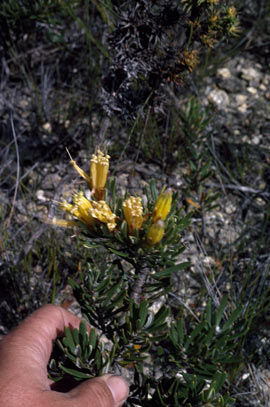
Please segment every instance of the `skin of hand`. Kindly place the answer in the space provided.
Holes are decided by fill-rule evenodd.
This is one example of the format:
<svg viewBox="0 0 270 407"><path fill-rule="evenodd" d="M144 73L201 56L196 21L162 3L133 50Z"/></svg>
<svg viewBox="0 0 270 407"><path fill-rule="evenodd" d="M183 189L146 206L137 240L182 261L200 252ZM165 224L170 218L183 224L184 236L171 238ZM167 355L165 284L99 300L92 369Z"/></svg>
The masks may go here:
<svg viewBox="0 0 270 407"><path fill-rule="evenodd" d="M120 376L106 375L85 381L68 392L62 393L52 390L52 383L47 376L47 365L51 354L53 342L58 336L63 336L65 326L79 328L80 319L60 307L53 305L46 305L35 312L10 333L0 341L0 405L4 407L118 407L124 403L128 395L128 385Z"/></svg>

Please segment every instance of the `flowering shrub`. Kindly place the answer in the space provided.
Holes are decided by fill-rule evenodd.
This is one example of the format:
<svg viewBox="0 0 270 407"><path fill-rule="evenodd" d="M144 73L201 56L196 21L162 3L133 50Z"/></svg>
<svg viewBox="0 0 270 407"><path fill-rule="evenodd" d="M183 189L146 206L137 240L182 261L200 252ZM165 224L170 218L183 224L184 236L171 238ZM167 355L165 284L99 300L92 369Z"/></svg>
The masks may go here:
<svg viewBox="0 0 270 407"><path fill-rule="evenodd" d="M220 407L230 405L232 400L226 391L227 365L233 370L238 368L241 357L240 352L241 336L246 324L243 320L241 307L232 311L228 319L227 300L225 296L217 309L213 309L210 301L199 319L184 322L179 308L176 313L171 299L178 288L174 286L174 276L188 268L190 264L181 257L185 248L181 233L189 224L191 214L183 216L181 209L177 209L177 194L165 188L158 194L153 180L145 190L145 196L117 196L115 180L108 182L109 156L98 150L91 158L89 176L71 158L71 163L75 169L85 180L90 188L91 199L87 199L81 191L73 195L73 204L64 201L59 204L60 209L73 219L53 219L51 223L55 225L75 228L84 245L90 249L86 268L70 280L74 295L80 305L83 315L92 327L89 335L83 321L79 330L66 328L66 337L58 343L59 347L50 363L51 376L59 380L66 375L82 380L108 372L121 373L131 378L130 394L126 406L213 406ZM236 326L242 327L232 336Z"/></svg>

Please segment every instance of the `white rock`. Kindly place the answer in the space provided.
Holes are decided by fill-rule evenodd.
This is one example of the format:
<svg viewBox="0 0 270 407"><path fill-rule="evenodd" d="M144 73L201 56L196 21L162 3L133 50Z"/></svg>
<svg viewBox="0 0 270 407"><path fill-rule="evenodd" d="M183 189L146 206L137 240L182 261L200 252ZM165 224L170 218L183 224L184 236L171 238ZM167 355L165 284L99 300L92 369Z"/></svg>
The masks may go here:
<svg viewBox="0 0 270 407"><path fill-rule="evenodd" d="M222 110L226 110L227 107L229 103L229 97L227 93L225 91L221 90L212 90L208 95L208 101L214 105L219 109Z"/></svg>
<svg viewBox="0 0 270 407"><path fill-rule="evenodd" d="M231 73L229 69L227 68L221 68L217 70L217 77L218 77L224 80L232 78L231 77Z"/></svg>
<svg viewBox="0 0 270 407"><path fill-rule="evenodd" d="M45 201L47 201L47 198L46 198L44 190L37 190L36 195L38 200Z"/></svg>
<svg viewBox="0 0 270 407"><path fill-rule="evenodd" d="M247 87L247 91L252 94L255 95L257 95L257 89L253 87Z"/></svg>
<svg viewBox="0 0 270 407"><path fill-rule="evenodd" d="M258 145L260 142L260 137L258 136L254 136L252 139L252 144Z"/></svg>
<svg viewBox="0 0 270 407"><path fill-rule="evenodd" d="M236 94L235 97L236 103L237 105L241 105L246 102L248 97L247 96L247 95L240 94Z"/></svg>
<svg viewBox="0 0 270 407"><path fill-rule="evenodd" d="M247 104L245 103L237 107L237 110L241 113L246 113L247 109Z"/></svg>
<svg viewBox="0 0 270 407"><path fill-rule="evenodd" d="M49 133L51 133L52 129L51 123L47 122L48 123L43 124L42 128Z"/></svg>
<svg viewBox="0 0 270 407"><path fill-rule="evenodd" d="M247 68L243 68L242 71L242 75L243 79L247 80L248 81L255 80L259 80L261 76L261 73L255 69L251 67Z"/></svg>

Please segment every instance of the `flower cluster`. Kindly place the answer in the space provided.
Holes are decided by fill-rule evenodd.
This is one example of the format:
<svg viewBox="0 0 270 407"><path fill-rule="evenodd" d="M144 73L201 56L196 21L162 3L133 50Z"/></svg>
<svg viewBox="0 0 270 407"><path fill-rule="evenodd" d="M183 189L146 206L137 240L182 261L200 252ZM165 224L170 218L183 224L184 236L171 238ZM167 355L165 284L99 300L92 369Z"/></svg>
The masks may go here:
<svg viewBox="0 0 270 407"><path fill-rule="evenodd" d="M91 200L87 199L81 191L73 195L73 203L71 204L64 200L59 204L59 208L72 216L81 222L91 231L97 231L98 235L102 233L98 226L104 223L113 238L113 233L120 230L117 223L126 222L129 236L140 234L140 241L149 246L153 246L160 242L165 233L165 221L171 209L172 200L172 196L171 192L162 190L155 204L153 211L144 213L144 210L141 197L135 196L131 196L123 201L118 216L112 211L108 203L104 201L105 195L106 185L109 169L109 163L110 155L104 154L101 150L97 150L96 154L92 155L89 175L77 165L77 164L70 156L72 167L86 180L91 192ZM73 227L77 225L77 221L72 220L56 219L54 218L51 223L58 226ZM121 213L125 216L123 220ZM151 219L148 223L149 217Z"/></svg>

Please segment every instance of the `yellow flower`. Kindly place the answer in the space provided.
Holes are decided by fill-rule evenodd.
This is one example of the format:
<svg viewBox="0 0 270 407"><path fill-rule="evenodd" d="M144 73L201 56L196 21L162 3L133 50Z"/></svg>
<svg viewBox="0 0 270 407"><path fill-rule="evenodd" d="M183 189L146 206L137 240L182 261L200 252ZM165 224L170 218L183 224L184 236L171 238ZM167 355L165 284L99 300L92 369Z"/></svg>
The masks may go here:
<svg viewBox="0 0 270 407"><path fill-rule="evenodd" d="M228 14L230 18L234 18L236 15L236 10L234 6L230 7L228 9Z"/></svg>
<svg viewBox="0 0 270 407"><path fill-rule="evenodd" d="M229 31L230 34L234 36L238 36L241 32L241 28L240 27L239 22L237 19L230 27L228 31Z"/></svg>
<svg viewBox="0 0 270 407"><path fill-rule="evenodd" d="M164 229L165 226L163 221L162 220L158 220L156 223L152 224L148 231L146 239L148 245L153 246L160 242L163 237L165 232Z"/></svg>
<svg viewBox="0 0 270 407"><path fill-rule="evenodd" d="M98 200L104 199L105 191L105 187L108 175L109 167L109 162L110 156L98 150L97 153L92 155L90 166L91 189L93 190L94 197Z"/></svg>
<svg viewBox="0 0 270 407"><path fill-rule="evenodd" d="M209 21L211 26L215 28L217 27L220 17L219 13L213 13L213 14L209 16Z"/></svg>
<svg viewBox="0 0 270 407"><path fill-rule="evenodd" d="M165 220L170 212L172 200L172 195L170 191L164 192L163 193L164 187L158 198L155 206L153 211L152 222L154 223L161 219L161 220Z"/></svg>
<svg viewBox="0 0 270 407"><path fill-rule="evenodd" d="M116 215L112 212L110 208L105 201L90 201L84 196L82 192L73 195L74 205L67 203L69 202L64 201L59 205L60 209L72 215L77 218L87 226L91 228L97 221L99 221L106 224L110 232L116 228ZM59 220L55 219L53 224L60 226L74 226L74 224L70 221Z"/></svg>
<svg viewBox="0 0 270 407"><path fill-rule="evenodd" d="M140 197L137 197L131 196L123 202L123 209L125 218L128 225L129 234L134 235L135 230L140 230L141 227L143 223L144 218L143 217L143 210L142 201Z"/></svg>
<svg viewBox="0 0 270 407"><path fill-rule="evenodd" d="M198 63L199 62L198 55L198 51L196 50L184 50L182 53L182 58L181 56L180 62L181 64L187 67L187 69L191 72Z"/></svg>
<svg viewBox="0 0 270 407"><path fill-rule="evenodd" d="M73 197L74 205L68 203L68 202L64 201L60 203L59 208L74 216L84 223L86 226L91 227L95 222L95 220L91 213L93 207L91 203L88 199L84 197L82 192L80 192L73 195Z"/></svg>
<svg viewBox="0 0 270 407"><path fill-rule="evenodd" d="M106 223L109 230L109 231L113 231L115 229L116 225L116 215L112 212L110 208L105 201L102 200L98 202L94 201L91 201L93 208L91 211L91 216L96 219L103 223Z"/></svg>
<svg viewBox="0 0 270 407"><path fill-rule="evenodd" d="M96 200L103 200L105 195L105 187L108 175L109 167L109 160L110 156L102 152L98 149L96 154L92 154L92 158L90 162L90 175L89 175L77 165L68 152L70 157L71 163L76 171L78 172L81 177L85 179L89 186Z"/></svg>

